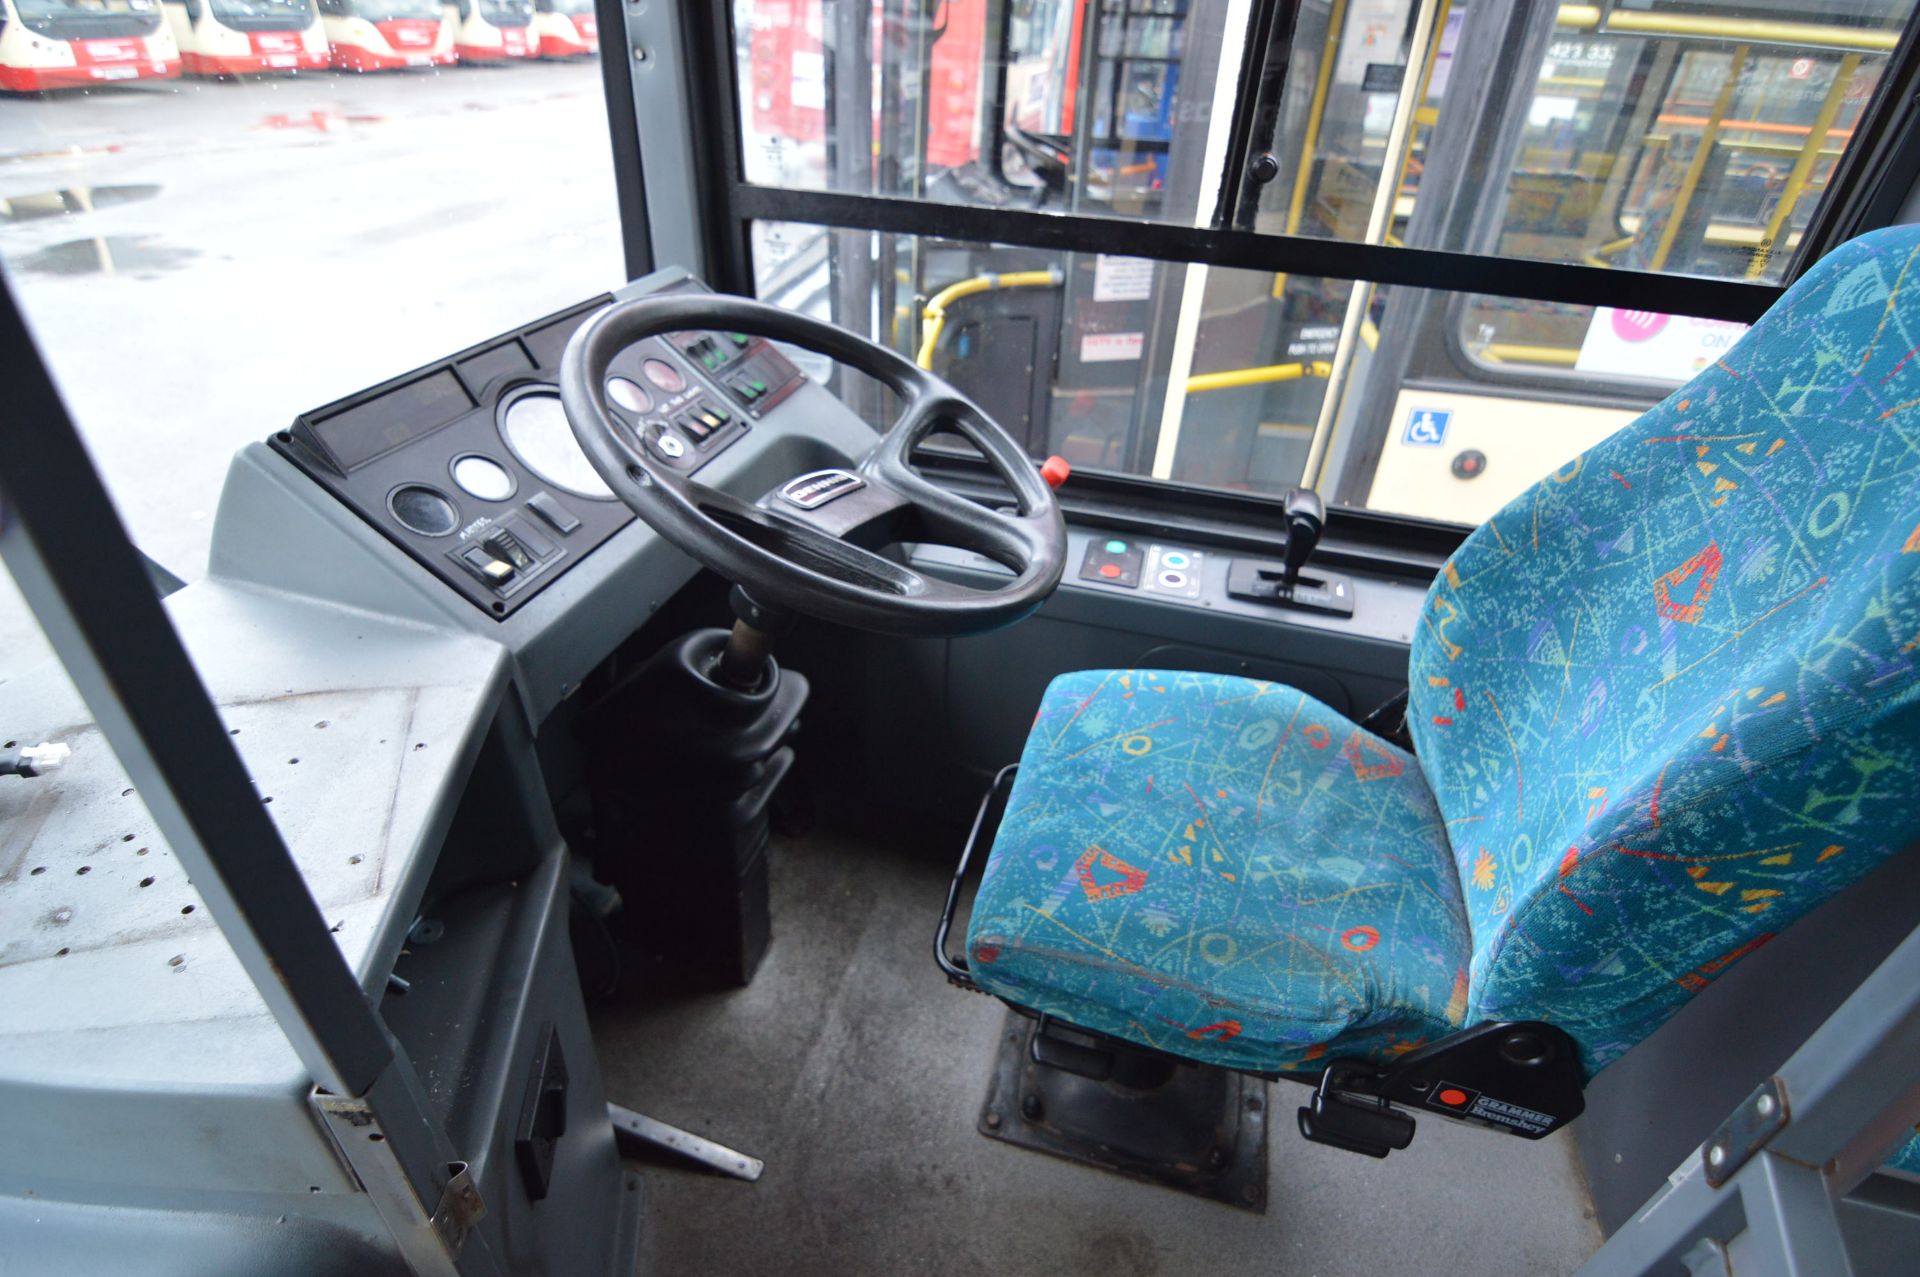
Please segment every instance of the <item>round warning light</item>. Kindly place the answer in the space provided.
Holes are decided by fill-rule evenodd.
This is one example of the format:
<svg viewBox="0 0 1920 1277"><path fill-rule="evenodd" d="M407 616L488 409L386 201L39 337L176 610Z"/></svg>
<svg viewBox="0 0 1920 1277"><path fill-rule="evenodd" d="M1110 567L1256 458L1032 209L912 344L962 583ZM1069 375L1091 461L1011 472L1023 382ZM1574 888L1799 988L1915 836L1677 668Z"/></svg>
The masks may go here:
<svg viewBox="0 0 1920 1277"><path fill-rule="evenodd" d="M645 361L642 370L648 381L661 390L669 394L678 393L686 387L686 381L684 375L670 363L660 359L652 358Z"/></svg>
<svg viewBox="0 0 1920 1277"><path fill-rule="evenodd" d="M652 398L643 387L628 378L615 376L609 379L606 387L609 398L620 407L636 415L645 413L652 408Z"/></svg>
<svg viewBox="0 0 1920 1277"><path fill-rule="evenodd" d="M1437 1098L1444 1105L1458 1107L1467 1103L1468 1097L1464 1091L1456 1088L1447 1088L1440 1091Z"/></svg>

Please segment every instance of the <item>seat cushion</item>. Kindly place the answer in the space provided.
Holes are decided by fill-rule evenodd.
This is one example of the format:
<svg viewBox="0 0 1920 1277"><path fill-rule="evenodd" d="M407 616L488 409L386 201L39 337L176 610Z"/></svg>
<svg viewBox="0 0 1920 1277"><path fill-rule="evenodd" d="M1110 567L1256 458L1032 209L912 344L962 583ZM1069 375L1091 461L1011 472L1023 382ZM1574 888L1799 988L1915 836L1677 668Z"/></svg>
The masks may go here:
<svg viewBox="0 0 1920 1277"><path fill-rule="evenodd" d="M1328 1054L1388 1058L1460 1026L1465 1011L1470 940L1461 893L1438 809L1413 758L1296 689L1237 677L1152 670L1080 671L1055 679L1042 700L972 913L967 946L974 977L988 991L1077 1025L1207 1062L1262 1071L1302 1070Z"/></svg>

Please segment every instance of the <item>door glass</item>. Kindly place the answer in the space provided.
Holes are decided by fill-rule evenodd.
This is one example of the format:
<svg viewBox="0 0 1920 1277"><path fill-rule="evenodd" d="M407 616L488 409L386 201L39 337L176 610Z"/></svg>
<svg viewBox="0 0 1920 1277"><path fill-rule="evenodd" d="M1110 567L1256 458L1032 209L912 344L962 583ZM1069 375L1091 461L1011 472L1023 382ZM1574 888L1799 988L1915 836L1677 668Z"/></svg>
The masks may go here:
<svg viewBox="0 0 1920 1277"><path fill-rule="evenodd" d="M1631 420L1738 335L1739 326L1672 319L1643 340L1644 316L1320 278L1159 262L1095 252L1072 253L765 222L753 229L759 296L849 328L935 370L975 400L1037 458L1060 453L1076 467L1274 496L1302 482L1317 426L1327 423L1318 487L1331 502L1459 523L1477 523L1536 480ZM873 384L819 360L805 366L880 428L893 409ZM1514 333L1569 350L1564 364L1528 365ZM1344 379L1335 379L1343 322L1356 303L1359 317Z"/></svg>
<svg viewBox="0 0 1920 1277"><path fill-rule="evenodd" d="M1203 201L1210 215L1219 180L1202 181L1214 95L1237 78L1241 32L1226 29L1228 4L1177 0L941 0L734 0L734 19L744 166L749 182L980 206L1142 217L1191 224Z"/></svg>
<svg viewBox="0 0 1920 1277"><path fill-rule="evenodd" d="M1273 145L1276 177L1259 190L1255 230L1766 282L1780 281L1894 49L1912 6L1881 0L1797 10L1775 3L1645 3L1604 6L1461 3L1444 0L1337 0L1298 7Z"/></svg>

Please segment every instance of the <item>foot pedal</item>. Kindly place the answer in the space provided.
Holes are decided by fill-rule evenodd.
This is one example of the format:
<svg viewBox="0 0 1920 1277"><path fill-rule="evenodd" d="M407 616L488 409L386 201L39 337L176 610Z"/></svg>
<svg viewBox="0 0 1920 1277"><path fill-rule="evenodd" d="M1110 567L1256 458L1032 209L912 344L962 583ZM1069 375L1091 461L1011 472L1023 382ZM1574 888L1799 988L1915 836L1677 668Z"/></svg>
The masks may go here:
<svg viewBox="0 0 1920 1277"><path fill-rule="evenodd" d="M1417 1128L1413 1117L1394 1108L1384 1100L1327 1090L1324 1079L1321 1087L1298 1112L1299 1127L1305 1139L1377 1158L1385 1158L1391 1151L1407 1149Z"/></svg>

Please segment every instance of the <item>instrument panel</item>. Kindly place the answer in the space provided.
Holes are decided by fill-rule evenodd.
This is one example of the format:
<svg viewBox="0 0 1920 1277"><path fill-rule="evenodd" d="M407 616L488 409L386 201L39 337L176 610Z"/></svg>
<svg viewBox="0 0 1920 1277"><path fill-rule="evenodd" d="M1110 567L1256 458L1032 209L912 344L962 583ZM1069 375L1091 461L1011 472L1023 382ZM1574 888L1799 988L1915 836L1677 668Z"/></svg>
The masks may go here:
<svg viewBox="0 0 1920 1277"><path fill-rule="evenodd" d="M490 617L503 620L634 518L597 473L574 438L555 383L562 354L575 329L614 299L602 296L366 390L301 414L268 444ZM746 334L692 331L645 339L619 353L610 368L605 390L615 420L661 464L690 475L749 432L757 419L797 389L804 376L770 342ZM660 292L708 292L695 280L668 283Z"/></svg>

